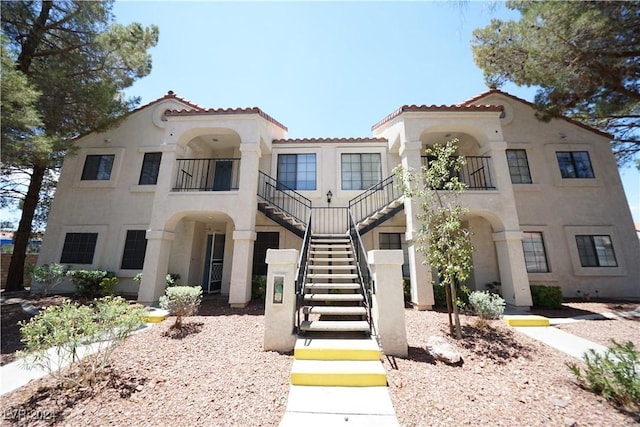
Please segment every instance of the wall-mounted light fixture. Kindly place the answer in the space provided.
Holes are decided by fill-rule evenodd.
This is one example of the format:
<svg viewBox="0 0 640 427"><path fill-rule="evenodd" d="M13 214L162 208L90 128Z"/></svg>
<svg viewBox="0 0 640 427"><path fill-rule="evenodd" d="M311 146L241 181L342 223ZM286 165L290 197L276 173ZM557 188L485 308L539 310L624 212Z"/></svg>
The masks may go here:
<svg viewBox="0 0 640 427"><path fill-rule="evenodd" d="M326 195L327 199L327 203L330 204L332 199L333 193L329 190Z"/></svg>

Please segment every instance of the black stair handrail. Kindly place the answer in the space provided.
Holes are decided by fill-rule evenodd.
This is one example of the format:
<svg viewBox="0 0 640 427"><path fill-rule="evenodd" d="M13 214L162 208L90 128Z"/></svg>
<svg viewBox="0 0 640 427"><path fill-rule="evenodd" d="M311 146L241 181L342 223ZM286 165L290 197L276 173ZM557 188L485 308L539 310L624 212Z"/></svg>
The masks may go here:
<svg viewBox="0 0 640 427"><path fill-rule="evenodd" d="M371 297L375 292L375 286L372 273L366 255L366 253L358 228L351 211L349 211L349 236L356 260L357 271L360 279L361 287L365 301L365 303L370 331L373 335L375 327L372 316L372 310Z"/></svg>
<svg viewBox="0 0 640 427"><path fill-rule="evenodd" d="M306 230L305 231L297 265L295 289L296 295L296 331L299 331L301 320L300 310L303 304L304 294L304 287L306 280L308 269L308 263L311 237L312 235L311 230L312 220L311 213L309 213Z"/></svg>
<svg viewBox="0 0 640 427"><path fill-rule="evenodd" d="M396 183L396 176L392 175L375 184L360 194L349 201L349 209L354 218L356 224L360 222L364 219L374 214L396 200L403 196L403 192Z"/></svg>
<svg viewBox="0 0 640 427"><path fill-rule="evenodd" d="M312 204L311 200L281 182L259 170L259 178L257 195L263 200L276 207L284 213L292 217L303 224L306 228L307 224L306 221L310 214Z"/></svg>

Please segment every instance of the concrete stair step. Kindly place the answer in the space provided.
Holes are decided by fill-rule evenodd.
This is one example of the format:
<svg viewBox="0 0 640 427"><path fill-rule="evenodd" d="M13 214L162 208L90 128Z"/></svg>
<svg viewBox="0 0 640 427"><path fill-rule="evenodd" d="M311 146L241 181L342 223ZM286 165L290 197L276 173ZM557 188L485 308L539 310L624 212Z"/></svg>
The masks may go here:
<svg viewBox="0 0 640 427"><path fill-rule="evenodd" d="M368 321L319 321L302 321L300 327L301 331L318 332L368 332L370 329Z"/></svg>
<svg viewBox="0 0 640 427"><path fill-rule="evenodd" d="M354 253L350 250L346 251L326 251L310 250L310 255L311 253L312 259L316 255L351 255Z"/></svg>
<svg viewBox="0 0 640 427"><path fill-rule="evenodd" d="M321 265L313 264L307 266L308 269L317 270L356 270L358 266L352 265Z"/></svg>
<svg viewBox="0 0 640 427"><path fill-rule="evenodd" d="M387 382L384 368L380 361L355 361L297 360L293 361L291 373L291 384L295 385L318 386L368 387L371 386L386 386Z"/></svg>
<svg viewBox="0 0 640 427"><path fill-rule="evenodd" d="M331 302L360 302L364 301L364 296L358 293L348 294L341 294L319 293L313 293L311 294L306 294L304 297L305 302L309 303L310 302L328 301Z"/></svg>
<svg viewBox="0 0 640 427"><path fill-rule="evenodd" d="M359 283L305 283L305 289L310 291L315 290L329 290L333 289L342 290L357 290L361 287Z"/></svg>
<svg viewBox="0 0 640 427"><path fill-rule="evenodd" d="M307 278L312 279L358 279L358 274L352 273L354 274L348 273L333 274L325 273L309 273L311 274L307 274Z"/></svg>
<svg viewBox="0 0 640 427"><path fill-rule="evenodd" d="M379 361L381 356L380 348L374 339L369 338L367 339L297 339L294 349L294 356L296 360L366 360Z"/></svg>
<svg viewBox="0 0 640 427"><path fill-rule="evenodd" d="M351 262L355 260L355 259L351 257L337 258L332 258L314 257L310 257L309 260L310 261L314 263L338 263Z"/></svg>
<svg viewBox="0 0 640 427"><path fill-rule="evenodd" d="M357 306L304 306L303 309L303 313L306 314L325 315L332 316L336 315L345 316L365 316L367 312L365 307Z"/></svg>
<svg viewBox="0 0 640 427"><path fill-rule="evenodd" d="M312 237L311 242L313 244L350 244L350 239L348 238L318 238Z"/></svg>

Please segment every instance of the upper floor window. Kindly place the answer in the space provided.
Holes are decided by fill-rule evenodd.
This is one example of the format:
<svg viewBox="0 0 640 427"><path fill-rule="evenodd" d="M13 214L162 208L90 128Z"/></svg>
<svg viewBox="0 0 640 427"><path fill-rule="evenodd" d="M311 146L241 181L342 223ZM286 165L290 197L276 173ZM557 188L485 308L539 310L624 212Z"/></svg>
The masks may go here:
<svg viewBox="0 0 640 427"><path fill-rule="evenodd" d="M526 150L522 149L507 149L506 153L512 184L528 184L532 183L527 157Z"/></svg>
<svg viewBox="0 0 640 427"><path fill-rule="evenodd" d="M98 233L66 233L65 240L60 261L61 263L82 264L92 264L98 235Z"/></svg>
<svg viewBox="0 0 640 427"><path fill-rule="evenodd" d="M594 174L588 152L584 151L570 151L566 152L556 152L557 159L562 178L594 178Z"/></svg>
<svg viewBox="0 0 640 427"><path fill-rule="evenodd" d="M617 262L612 244L611 237L608 235L576 235L575 238L582 267L617 267Z"/></svg>
<svg viewBox="0 0 640 427"><path fill-rule="evenodd" d="M145 152L139 180L139 185L155 185L157 182L160 165L162 154L161 152L151 152L146 154Z"/></svg>
<svg viewBox="0 0 640 427"><path fill-rule="evenodd" d="M341 164L342 182L342 190L365 190L376 184L382 180L381 157L379 153L372 153L366 154L342 154Z"/></svg>
<svg viewBox="0 0 640 427"><path fill-rule="evenodd" d="M111 173L115 157L115 155L111 154L109 155L87 155L82 173L81 180L109 180L111 176Z"/></svg>
<svg viewBox="0 0 640 427"><path fill-rule="evenodd" d="M522 241L526 267L528 273L544 273L549 272L542 232L524 232L523 235Z"/></svg>
<svg viewBox="0 0 640 427"><path fill-rule="evenodd" d="M146 237L146 230L128 230L127 232L121 266L122 269L134 269L138 270L143 268L147 242Z"/></svg>
<svg viewBox="0 0 640 427"><path fill-rule="evenodd" d="M277 180L282 184L294 190L316 190L316 154L279 154L278 159Z"/></svg>

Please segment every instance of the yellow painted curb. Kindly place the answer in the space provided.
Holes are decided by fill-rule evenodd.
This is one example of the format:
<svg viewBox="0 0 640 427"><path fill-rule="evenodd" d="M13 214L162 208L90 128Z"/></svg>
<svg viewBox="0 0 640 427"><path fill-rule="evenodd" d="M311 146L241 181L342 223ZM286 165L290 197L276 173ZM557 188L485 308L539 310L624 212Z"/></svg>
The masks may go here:
<svg viewBox="0 0 640 427"><path fill-rule="evenodd" d="M376 360L380 359L380 350L358 349L321 348L296 348L294 351L294 358L300 360Z"/></svg>
<svg viewBox="0 0 640 427"><path fill-rule="evenodd" d="M333 386L356 387L383 386L387 385L386 374L375 374L371 373L365 374L326 373L325 373L291 373L291 385L319 386Z"/></svg>
<svg viewBox="0 0 640 427"><path fill-rule="evenodd" d="M515 327L538 326L550 326L549 319L545 317L537 315L503 315L503 321L509 326Z"/></svg>

